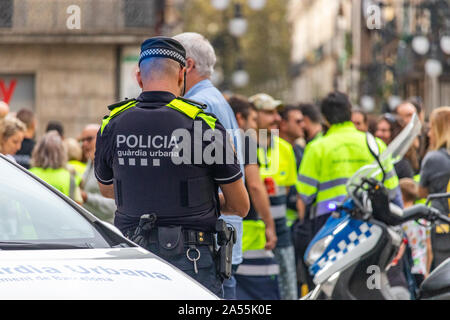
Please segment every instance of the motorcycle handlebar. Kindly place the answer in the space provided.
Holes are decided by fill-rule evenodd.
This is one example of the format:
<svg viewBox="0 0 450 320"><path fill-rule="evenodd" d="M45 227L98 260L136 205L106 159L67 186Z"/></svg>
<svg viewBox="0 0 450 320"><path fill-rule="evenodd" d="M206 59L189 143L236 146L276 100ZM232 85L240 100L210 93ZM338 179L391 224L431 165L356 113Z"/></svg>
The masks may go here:
<svg viewBox="0 0 450 320"><path fill-rule="evenodd" d="M421 218L427 218L429 209L428 207L422 204L417 204L403 210L403 212L402 223L407 221L420 219Z"/></svg>
<svg viewBox="0 0 450 320"><path fill-rule="evenodd" d="M426 204L428 204L430 201L438 199L450 198L450 193L436 193L434 194L430 194L427 198Z"/></svg>
<svg viewBox="0 0 450 320"><path fill-rule="evenodd" d="M428 207L422 204L418 204L404 210L403 212L402 223L411 220L416 220L421 218L432 221L437 220L441 220L442 222L450 224L450 217L447 216L441 213L439 210L432 207Z"/></svg>
<svg viewBox="0 0 450 320"><path fill-rule="evenodd" d="M450 224L450 217L441 213L440 211L434 208L429 208L432 209L434 212L434 214L438 220L440 220L445 223Z"/></svg>

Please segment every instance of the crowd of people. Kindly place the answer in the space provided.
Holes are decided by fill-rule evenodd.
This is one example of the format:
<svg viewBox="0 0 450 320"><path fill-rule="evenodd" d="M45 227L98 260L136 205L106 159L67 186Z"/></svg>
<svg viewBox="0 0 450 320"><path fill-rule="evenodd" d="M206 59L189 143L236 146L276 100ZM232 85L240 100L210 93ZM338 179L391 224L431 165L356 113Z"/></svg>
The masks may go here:
<svg viewBox="0 0 450 320"><path fill-rule="evenodd" d="M225 299L297 299L315 287L303 257L309 243L331 214L330 202L343 201L345 194L345 183L362 165L372 163L374 158L367 150L364 132L368 131L377 137L382 150L400 133L416 113L422 123L422 132L402 159L395 164L395 172L387 178L385 183L393 202L405 208L424 200L428 194L450 191L450 107L441 107L434 110L426 122L423 106L416 100L403 101L393 112L379 116L367 114L361 110L353 109L348 97L340 92L331 92L316 105L312 103L288 104L262 92L247 98L241 95L224 96L213 85L210 79L215 62L214 49L203 36L193 33L185 33L174 37L186 50L186 93L184 97L206 104L206 112L214 114L225 129L257 134L235 135L233 140L251 204L250 210L245 218L231 215L221 216L237 230L237 241L233 249L233 276L223 283ZM83 206L101 219L112 222L116 208L114 200L102 196L94 173L96 138L100 125L88 124L77 139L65 138L63 127L57 122L49 123L43 136L35 143L37 122L31 111L25 109L13 114L0 108L0 152L23 166ZM410 222L404 225L404 242L399 253L392 263L389 273L391 285L402 287L413 296L414 291L423 279L446 258L450 256L450 235L448 225L429 227L425 223ZM432 205L447 213L450 207L445 199L433 201Z"/></svg>
<svg viewBox="0 0 450 320"><path fill-rule="evenodd" d="M46 126L45 133L36 141L36 136L38 123L36 117L30 109L22 109L17 112L10 112L8 107L3 109L8 111L4 112L0 120L0 153L28 170L82 206L101 219L112 223L116 208L114 200L102 197L92 169L92 163L95 151L96 136L100 126L96 124L88 124L76 139L64 136L64 127L60 121L50 121Z"/></svg>
<svg viewBox="0 0 450 320"><path fill-rule="evenodd" d="M369 115L358 109L352 109L348 118L340 117L342 121L333 118L339 117L337 110L333 110L333 105L351 105L344 94L334 92L321 101L320 105L309 104L285 105L269 96L261 94L248 98L241 96L231 96L228 101L235 114L241 129L278 129L280 138L291 146L290 151L280 152L280 170L284 170L285 179L289 176L288 167L294 165L298 174L298 181L292 180L286 183L274 177L275 183L268 181L264 173L267 159L258 159L261 178L265 182L271 204L270 210L275 222L281 217L275 215L274 201L273 184L280 188L288 187L283 218L279 224L275 223L278 239L273 252L291 246L295 248L295 261L287 259L282 255L275 253L275 261L265 263L278 263L279 269L266 274L268 284L274 276L279 277L279 293L282 299L291 299L304 294L314 286L303 259L308 244L330 216L321 211L320 196L316 191L309 193L308 189L315 183L305 181L315 176L311 169L318 166L322 177L328 169L322 162L328 157L326 153L318 154L321 145L332 152L348 152L348 150L333 150L333 135L337 139L337 127L349 127L347 139L357 139L351 126L361 132L370 132L386 145L390 144L412 119L413 115L417 114L422 124L422 131L405 155L394 166L398 181L396 190L401 192L401 197L391 199L401 206L407 208L417 203L424 203L428 194L450 192L450 107L441 107L434 110L429 117L429 121L425 121L423 107L415 100L405 101L398 105L394 112L380 115ZM398 297L408 299L415 296L422 281L442 262L450 256L450 236L447 225L439 225L432 227L425 221L411 221L402 225L404 232L404 240L397 256L392 262L388 271L391 286L400 289ZM247 277L241 275L238 267L236 276L238 280L238 296L245 298L264 298L268 296L269 285L258 278L258 283L249 285ZM433 206L445 213L449 213L449 202L445 199L431 202ZM247 240L253 244L255 240L247 233L246 220L258 216L249 214L244 220L244 247ZM249 194L253 205L263 206L261 200L256 201L250 189ZM342 177L348 177L358 169L353 167L350 173L341 172ZM337 167L331 170L346 171L345 164ZM330 181L319 181L318 187L326 185ZM266 142L257 141L259 150ZM253 253L251 265L257 264ZM276 297L276 287L272 286L274 294L270 297ZM343 200L341 195L332 200ZM297 193L303 201L297 202ZM289 289L295 278L296 285ZM361 151L351 150L357 154ZM248 262L244 259L242 266ZM244 250L244 258L248 252ZM248 230L254 236L255 232ZM259 249L264 247L262 242Z"/></svg>

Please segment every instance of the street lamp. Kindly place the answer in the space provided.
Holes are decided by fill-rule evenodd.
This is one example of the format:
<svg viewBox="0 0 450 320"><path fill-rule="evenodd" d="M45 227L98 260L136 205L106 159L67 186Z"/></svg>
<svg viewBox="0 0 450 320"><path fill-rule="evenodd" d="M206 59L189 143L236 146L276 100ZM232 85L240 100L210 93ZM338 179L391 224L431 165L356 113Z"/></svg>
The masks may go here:
<svg viewBox="0 0 450 320"><path fill-rule="evenodd" d="M211 0L211 3L214 8L218 10L224 10L228 7L230 0Z"/></svg>
<svg viewBox="0 0 450 320"><path fill-rule="evenodd" d="M442 63L438 60L433 58L429 58L425 63L425 71L427 75L431 78L437 78L442 74L443 68Z"/></svg>
<svg viewBox="0 0 450 320"><path fill-rule="evenodd" d="M446 55L450 55L450 36L448 35L444 35L440 40L440 46L442 50Z"/></svg>
<svg viewBox="0 0 450 320"><path fill-rule="evenodd" d="M241 6L239 3L235 4L235 12L234 17L230 20L229 25L229 33L236 37L240 37L244 35L246 33L247 29L247 21L243 16L241 10Z"/></svg>
<svg viewBox="0 0 450 320"><path fill-rule="evenodd" d="M430 45L428 38L422 35L419 35L414 37L412 43L412 47L415 52L420 55L424 55L429 51Z"/></svg>
<svg viewBox="0 0 450 320"><path fill-rule="evenodd" d="M389 97L388 101L389 109L392 111L396 110L395 109L402 101L401 97L397 96L398 95L394 95L390 97Z"/></svg>
<svg viewBox="0 0 450 320"><path fill-rule="evenodd" d="M374 110L375 106L375 99L372 97L368 95L365 95L361 97L361 105L362 109L366 112L371 112Z"/></svg>
<svg viewBox="0 0 450 320"><path fill-rule="evenodd" d="M234 5L234 15L228 22L228 28L229 34L234 37L233 41L235 45L235 52L236 56L240 57L240 51L239 38L243 36L247 32L248 26L248 22L242 13L242 6L241 1L233 1ZM248 85L250 77L247 71L244 71L242 58L238 58L235 70L231 76L231 81L234 87L241 88ZM247 0L247 3L250 9L255 10L260 10L265 7L267 0ZM218 10L225 10L230 3L230 0L211 0L212 6ZM223 74L227 72L221 72L220 70L216 70L212 77L215 83L228 83L228 79Z"/></svg>
<svg viewBox="0 0 450 320"><path fill-rule="evenodd" d="M243 66L243 62L242 60L238 60L236 66L236 72L235 70L232 76L232 82L235 87L240 88L245 87L249 82L249 74L244 70Z"/></svg>
<svg viewBox="0 0 450 320"><path fill-rule="evenodd" d="M237 70L233 73L232 77L232 81L234 86L240 88L244 87L248 84L249 80L249 76L247 72L244 70Z"/></svg>
<svg viewBox="0 0 450 320"><path fill-rule="evenodd" d="M266 3L266 0L248 0L248 4L251 9L255 10L259 10L263 9Z"/></svg>

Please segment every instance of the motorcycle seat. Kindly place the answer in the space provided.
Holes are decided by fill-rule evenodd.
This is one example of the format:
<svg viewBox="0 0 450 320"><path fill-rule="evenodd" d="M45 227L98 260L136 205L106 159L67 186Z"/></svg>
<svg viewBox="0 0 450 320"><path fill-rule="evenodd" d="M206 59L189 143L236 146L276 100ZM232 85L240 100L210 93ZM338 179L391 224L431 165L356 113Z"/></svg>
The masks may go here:
<svg viewBox="0 0 450 320"><path fill-rule="evenodd" d="M421 298L430 298L434 296L442 295L450 290L450 258L448 258L443 262L432 272L430 274L427 279L424 280L420 287L421 294Z"/></svg>

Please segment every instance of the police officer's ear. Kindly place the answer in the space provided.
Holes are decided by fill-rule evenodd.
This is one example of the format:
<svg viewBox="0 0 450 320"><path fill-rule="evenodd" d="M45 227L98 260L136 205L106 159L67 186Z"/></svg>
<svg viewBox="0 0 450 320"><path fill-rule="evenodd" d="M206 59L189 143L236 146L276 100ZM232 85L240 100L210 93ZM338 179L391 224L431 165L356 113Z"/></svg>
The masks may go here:
<svg viewBox="0 0 450 320"><path fill-rule="evenodd" d="M141 89L143 89L143 84L141 75L140 70L138 67L136 70L136 79Z"/></svg>
<svg viewBox="0 0 450 320"><path fill-rule="evenodd" d="M178 75L178 84L181 89L185 84L185 79L186 67L181 67L183 68L180 68Z"/></svg>
<svg viewBox="0 0 450 320"><path fill-rule="evenodd" d="M179 71L178 78L180 82L180 80L184 81L184 76L186 72L186 67L181 67Z"/></svg>

